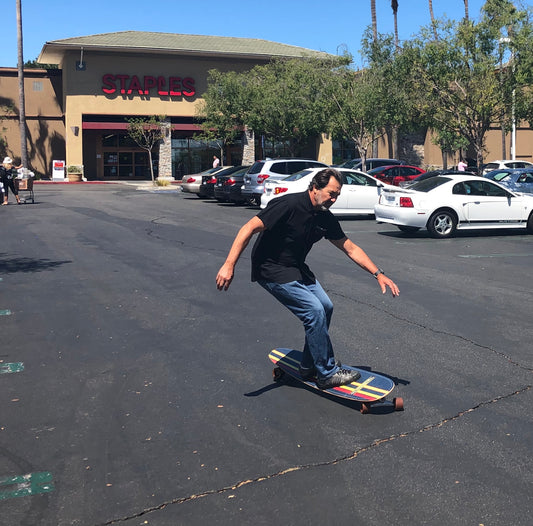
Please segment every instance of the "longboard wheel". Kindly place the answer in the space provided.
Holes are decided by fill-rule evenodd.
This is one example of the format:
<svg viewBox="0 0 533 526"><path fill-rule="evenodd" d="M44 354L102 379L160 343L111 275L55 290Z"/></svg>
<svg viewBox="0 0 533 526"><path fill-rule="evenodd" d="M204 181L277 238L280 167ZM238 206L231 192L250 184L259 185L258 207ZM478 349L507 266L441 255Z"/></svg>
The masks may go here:
<svg viewBox="0 0 533 526"><path fill-rule="evenodd" d="M272 372L274 381L280 381L283 377L285 373L284 372L280 367L275 367Z"/></svg>
<svg viewBox="0 0 533 526"><path fill-rule="evenodd" d="M403 398L399 397L393 399L394 406L394 410L397 411L403 411L404 409L404 405Z"/></svg>
<svg viewBox="0 0 533 526"><path fill-rule="evenodd" d="M370 407L366 404L365 403L361 403L361 407L360 412L363 414L368 414L370 411Z"/></svg>

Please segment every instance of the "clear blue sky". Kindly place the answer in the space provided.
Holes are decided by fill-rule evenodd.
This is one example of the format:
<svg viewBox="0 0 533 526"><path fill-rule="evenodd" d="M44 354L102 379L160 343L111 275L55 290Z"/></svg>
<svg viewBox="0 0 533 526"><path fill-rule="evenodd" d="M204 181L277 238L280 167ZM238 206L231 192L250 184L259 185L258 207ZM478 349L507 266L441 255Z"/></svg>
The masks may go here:
<svg viewBox="0 0 533 526"><path fill-rule="evenodd" d="M337 0L326 2L319 0L271 0L263 2L233 0L225 2L210 0L184 1L110 0L22 0L24 61L37 58L45 42L72 37L129 30L255 38L268 40L336 54L346 48L358 60L362 33L371 23L370 0ZM17 53L16 0L3 0L0 57L0 67L17 67ZM407 39L430 22L428 0L398 0L398 22L400 39ZM464 0L432 0L436 17L446 16L457 21L464 16ZM390 0L376 0L379 33L393 33L393 19ZM469 0L469 14L472 19L477 20L484 0Z"/></svg>

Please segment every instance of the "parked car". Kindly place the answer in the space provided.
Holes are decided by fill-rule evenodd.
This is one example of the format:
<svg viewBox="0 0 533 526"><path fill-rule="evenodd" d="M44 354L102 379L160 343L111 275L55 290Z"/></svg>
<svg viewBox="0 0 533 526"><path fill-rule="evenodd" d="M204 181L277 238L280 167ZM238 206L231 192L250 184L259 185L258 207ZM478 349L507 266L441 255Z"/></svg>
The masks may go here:
<svg viewBox="0 0 533 526"><path fill-rule="evenodd" d="M533 234L533 196L513 193L497 183L477 176L467 175L443 175L424 180L406 188L388 186L383 188L379 202L374 208L377 222L393 224L404 232L415 232L426 227L434 238L447 238L454 235L457 230L505 228L524 228Z"/></svg>
<svg viewBox="0 0 533 526"><path fill-rule="evenodd" d="M200 186L202 182L202 176L212 175L223 169L229 167L224 167L212 168L199 173L193 174L184 175L180 185L183 192L189 193L193 193L198 194L200 190Z"/></svg>
<svg viewBox="0 0 533 526"><path fill-rule="evenodd" d="M529 168L515 169L495 170L487 173L484 177L497 182L514 192L521 192L533 194L533 166Z"/></svg>
<svg viewBox="0 0 533 526"><path fill-rule="evenodd" d="M368 174L368 171L378 167L384 166L399 165L404 163L399 160L395 159L375 158L367 158L365 165L365 170ZM339 168L345 168L357 170L362 170L362 158L356 158L344 162L334 167Z"/></svg>
<svg viewBox="0 0 533 526"><path fill-rule="evenodd" d="M401 182L409 182L425 172L426 171L418 167L406 165L388 165L387 166L377 167L367 171L367 173L381 181L392 185L399 186Z"/></svg>
<svg viewBox="0 0 533 526"><path fill-rule="evenodd" d="M277 159L271 159L256 161L250 168L245 176L242 191L242 195L249 201L255 204L260 204L261 197L263 193L265 180L273 176L278 178L287 176L308 168L328 168L326 164L313 160L290 158L279 158Z"/></svg>
<svg viewBox="0 0 533 526"><path fill-rule="evenodd" d="M442 175L476 175L472 173L465 171L460 171L452 169L444 169L440 170L435 170L426 172L418 176L410 181L404 181L400 182L398 186L403 187L409 187L418 182L434 177Z"/></svg>
<svg viewBox="0 0 533 526"><path fill-rule="evenodd" d="M245 202L247 198L243 197L241 189L243 185L244 177L250 166L243 166L238 170L230 174L221 173L217 174L216 183L214 189L214 197L221 202L231 202L238 203Z"/></svg>
<svg viewBox="0 0 533 526"><path fill-rule="evenodd" d="M483 166L482 174L483 176L491 171L498 169L511 169L522 168L533 167L533 163L523 160L497 160L488 163Z"/></svg>
<svg viewBox="0 0 533 526"><path fill-rule="evenodd" d="M227 176L232 174L243 169L244 168L248 169L249 165L246 166L240 165L236 166L226 167L218 171L213 174L203 175L202 178L202 182L198 193L199 197L206 198L215 198L214 192L215 184L216 186L217 177L222 176Z"/></svg>
<svg viewBox="0 0 533 526"><path fill-rule="evenodd" d="M381 188L386 185L373 177L360 171L337 168L343 179L341 194L330 209L333 214L346 216L357 215L374 215L374 207L378 200ZM298 172L281 180L269 180L265 182L265 190L261 199L261 208L265 208L269 201L286 194L305 191L308 187L311 180L323 168L314 168Z"/></svg>

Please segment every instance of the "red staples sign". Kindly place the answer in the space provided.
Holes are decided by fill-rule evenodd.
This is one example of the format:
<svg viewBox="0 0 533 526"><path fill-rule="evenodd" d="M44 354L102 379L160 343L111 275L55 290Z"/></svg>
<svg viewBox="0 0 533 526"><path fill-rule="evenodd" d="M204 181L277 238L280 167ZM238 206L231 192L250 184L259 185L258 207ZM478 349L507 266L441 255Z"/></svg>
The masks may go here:
<svg viewBox="0 0 533 526"><path fill-rule="evenodd" d="M136 75L114 74L105 74L102 78L102 91L107 95L133 95L148 96L156 93L161 97L192 97L196 94L195 83L195 79L188 77L185 78L172 76L168 77L162 76L146 76L140 77Z"/></svg>

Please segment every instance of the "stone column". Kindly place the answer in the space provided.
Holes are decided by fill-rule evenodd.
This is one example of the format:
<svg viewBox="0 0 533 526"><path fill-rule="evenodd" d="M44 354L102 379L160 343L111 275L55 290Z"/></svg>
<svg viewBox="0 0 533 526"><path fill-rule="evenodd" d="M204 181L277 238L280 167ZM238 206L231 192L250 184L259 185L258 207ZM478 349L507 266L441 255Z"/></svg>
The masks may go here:
<svg viewBox="0 0 533 526"><path fill-rule="evenodd" d="M169 120L167 120L160 123L164 132L164 136L159 145L159 170L157 179L170 181L173 180L172 173L172 160L171 137L171 124Z"/></svg>
<svg viewBox="0 0 533 526"><path fill-rule="evenodd" d="M255 161L255 138L254 131L245 126L243 133L242 142L243 146L242 165L252 165Z"/></svg>

